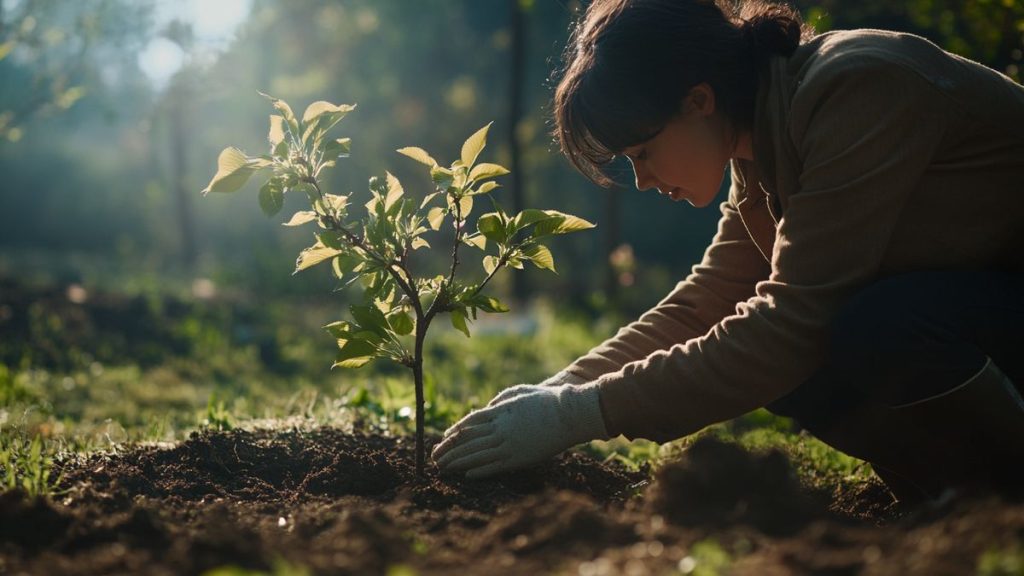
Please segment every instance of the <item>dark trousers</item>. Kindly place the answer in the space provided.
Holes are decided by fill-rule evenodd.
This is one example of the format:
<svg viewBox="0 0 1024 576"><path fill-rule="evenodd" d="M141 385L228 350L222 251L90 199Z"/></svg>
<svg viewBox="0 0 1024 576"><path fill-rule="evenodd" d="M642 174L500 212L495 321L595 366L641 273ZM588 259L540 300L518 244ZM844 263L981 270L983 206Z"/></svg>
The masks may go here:
<svg viewBox="0 0 1024 576"><path fill-rule="evenodd" d="M901 274L878 281L854 296L835 318L831 334L831 353L825 365L794 391L765 407L771 412L792 418L813 433L827 429L832 423L842 421L841 415L860 403L876 403L896 407L940 395L967 381L982 368L988 357L1024 392L1024 273L999 271L927 271Z"/></svg>

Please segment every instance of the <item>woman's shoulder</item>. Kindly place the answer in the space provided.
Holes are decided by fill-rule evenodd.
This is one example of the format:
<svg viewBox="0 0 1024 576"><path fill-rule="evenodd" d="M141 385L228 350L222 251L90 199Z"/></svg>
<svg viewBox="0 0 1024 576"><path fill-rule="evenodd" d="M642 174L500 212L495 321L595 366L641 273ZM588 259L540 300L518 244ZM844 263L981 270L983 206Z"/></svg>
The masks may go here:
<svg viewBox="0 0 1024 576"><path fill-rule="evenodd" d="M833 30L817 35L800 46L790 60L788 67L791 74L801 84L819 79L841 78L850 74L868 74L892 71L915 75L925 79L934 78L957 63L955 57L926 38L911 33L874 29Z"/></svg>
<svg viewBox="0 0 1024 576"><path fill-rule="evenodd" d="M938 99L983 116L986 112L977 110L980 106L995 105L1001 115L1009 113L1018 119L1024 110L1024 89L1006 76L983 65L947 51L926 38L911 33L872 29L827 31L803 43L786 63L787 73L792 82L791 91L793 104L814 106L817 99L840 90L883 91L892 99Z"/></svg>

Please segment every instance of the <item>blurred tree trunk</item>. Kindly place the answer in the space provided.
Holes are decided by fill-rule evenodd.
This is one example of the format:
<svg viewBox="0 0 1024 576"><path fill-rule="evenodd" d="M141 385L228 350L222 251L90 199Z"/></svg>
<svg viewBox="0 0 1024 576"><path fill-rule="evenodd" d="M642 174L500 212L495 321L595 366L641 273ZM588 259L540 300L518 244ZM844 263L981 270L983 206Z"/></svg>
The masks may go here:
<svg viewBox="0 0 1024 576"><path fill-rule="evenodd" d="M524 87L526 16L521 0L509 0L512 36L511 41L511 64L509 90L508 129L508 140L511 157L509 168L511 172L510 188L512 207L512 214L517 214L525 207L523 183L525 179L521 167L522 146L518 134L518 126L522 117ZM527 276L523 274L512 275L513 283L512 289L515 299L522 301L526 298L528 289Z"/></svg>
<svg viewBox="0 0 1024 576"><path fill-rule="evenodd" d="M188 166L188 122L190 115L186 107L191 100L190 79L186 73L180 73L173 80L169 92L169 112L171 127L171 149L172 157L171 176L177 212L178 226L181 241L180 252L182 263L189 272L194 271L197 255L197 249L191 193L187 186Z"/></svg>
<svg viewBox="0 0 1024 576"><path fill-rule="evenodd" d="M614 185L607 189L606 202L606 214L605 218L606 226L604 258L605 280L604 291L610 305L614 306L618 303L620 286L618 272L612 262L612 255L621 243L621 188Z"/></svg>

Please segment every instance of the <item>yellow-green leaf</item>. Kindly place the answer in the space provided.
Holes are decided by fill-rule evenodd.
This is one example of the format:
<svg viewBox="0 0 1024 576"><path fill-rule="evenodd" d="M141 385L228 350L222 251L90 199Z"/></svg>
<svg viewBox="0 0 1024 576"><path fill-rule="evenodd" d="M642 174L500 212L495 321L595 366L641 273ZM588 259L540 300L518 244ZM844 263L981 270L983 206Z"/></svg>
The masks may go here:
<svg viewBox="0 0 1024 576"><path fill-rule="evenodd" d="M317 214L312 211L297 211L288 222L281 224L284 226L299 226L315 220L317 219Z"/></svg>
<svg viewBox="0 0 1024 576"><path fill-rule="evenodd" d="M537 223L534 233L535 237L551 234L565 234L596 227L593 223L578 217L553 210L545 210L544 212L552 217Z"/></svg>
<svg viewBox="0 0 1024 576"><path fill-rule="evenodd" d="M542 245L533 245L523 249L522 251L525 257L529 258L538 268L551 270L552 272L556 272L552 255L549 249Z"/></svg>
<svg viewBox="0 0 1024 576"><path fill-rule="evenodd" d="M402 186L398 179L389 172L386 172L386 179L388 191L385 201L385 212L389 212L396 202L405 194Z"/></svg>
<svg viewBox="0 0 1024 576"><path fill-rule="evenodd" d="M218 158L218 170L208 185L202 192L205 196L210 192L234 192L243 186L255 171L242 151L234 147L228 147L221 152Z"/></svg>
<svg viewBox="0 0 1024 576"><path fill-rule="evenodd" d="M459 203L458 216L462 219L466 219L472 211L474 203L472 196L466 195L459 199ZM453 215L455 214L455 203L452 196L447 197L449 207L452 211Z"/></svg>
<svg viewBox="0 0 1024 576"><path fill-rule="evenodd" d="M298 257L296 263L296 268L293 274L311 267L342 253L342 250L328 247L318 240L316 244L303 250Z"/></svg>
<svg viewBox="0 0 1024 576"><path fill-rule="evenodd" d="M310 104L304 112L302 120L303 124L307 124L317 119L324 114L330 114L329 118L332 122L339 120L354 109L356 105L335 105L326 101L317 101Z"/></svg>
<svg viewBox="0 0 1024 576"><path fill-rule="evenodd" d="M348 196L325 194L324 197L327 205L335 212L341 212L346 208L348 201Z"/></svg>
<svg viewBox="0 0 1024 576"><path fill-rule="evenodd" d="M429 167L433 167L437 165L436 160L429 155L426 151L418 147L407 147L396 150L397 152L406 156Z"/></svg>
<svg viewBox="0 0 1024 576"><path fill-rule="evenodd" d="M270 115L270 128L268 136L268 140L272 147L275 147L283 141L285 137L284 118L279 115Z"/></svg>
<svg viewBox="0 0 1024 576"><path fill-rule="evenodd" d="M489 181L482 184L475 189L469 192L469 194L474 195L485 194L490 192L496 188L500 186L497 182Z"/></svg>
<svg viewBox="0 0 1024 576"><path fill-rule="evenodd" d="M497 267L500 259L496 256L490 255L484 258L482 263L484 269L487 274L491 274Z"/></svg>
<svg viewBox="0 0 1024 576"><path fill-rule="evenodd" d="M486 179L509 174L509 170L497 164L489 163L481 163L473 168L469 174L469 178L472 180Z"/></svg>
<svg viewBox="0 0 1024 576"><path fill-rule="evenodd" d="M291 108L285 101L259 91L259 94L269 99L277 110L280 111L285 120L288 127L297 138L298 134L298 122Z"/></svg>
<svg viewBox="0 0 1024 576"><path fill-rule="evenodd" d="M434 231L439 230L445 216L445 208L441 207L434 207L428 212L427 219L430 226Z"/></svg>
<svg viewBox="0 0 1024 576"><path fill-rule="evenodd" d="M430 248L429 242L422 238L418 237L412 240L411 245L412 250L416 250L423 247Z"/></svg>
<svg viewBox="0 0 1024 576"><path fill-rule="evenodd" d="M485 237L478 234L463 237L463 241L468 245L473 246L482 250L485 250L487 241Z"/></svg>
<svg viewBox="0 0 1024 576"><path fill-rule="evenodd" d="M464 166L469 167L473 165L481 151L482 151L486 144L487 133L492 123L488 123L487 125L480 129L468 138L464 143L461 150L461 160Z"/></svg>

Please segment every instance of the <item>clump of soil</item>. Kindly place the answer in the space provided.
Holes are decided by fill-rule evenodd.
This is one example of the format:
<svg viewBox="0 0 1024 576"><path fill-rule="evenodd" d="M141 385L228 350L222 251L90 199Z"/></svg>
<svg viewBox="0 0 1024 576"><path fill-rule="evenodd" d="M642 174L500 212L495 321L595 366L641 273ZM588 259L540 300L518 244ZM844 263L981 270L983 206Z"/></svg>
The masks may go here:
<svg viewBox="0 0 1024 576"><path fill-rule="evenodd" d="M786 456L777 450L755 455L735 444L723 442L710 437L705 437L698 440L685 451L680 459L665 465L658 470L650 498L651 511L660 514L670 521L686 526L704 526L720 528L736 524L749 524L766 534L775 535L791 534L814 518L823 516L826 511L803 490Z"/></svg>
<svg viewBox="0 0 1024 576"><path fill-rule="evenodd" d="M1024 533L1024 504L1002 502L952 502L890 521L866 516L879 505L874 492L845 496L839 509L857 510L856 515L836 515L836 502L807 496L782 454L749 454L736 446L705 439L692 445L678 462L665 464L645 491L646 475L571 452L533 469L485 481L465 481L458 477L440 477L431 465L422 480L414 476L412 439L343 433L330 427L307 430L202 432L171 448L135 447L61 462L63 477L57 502L29 498L17 490L0 494L0 574L197 574L226 565L271 572L281 562L320 574L384 574L402 564L422 574L520 574L524 573L659 574L691 571L704 563L725 574L908 574L971 573L985 551L1013 550Z"/></svg>

